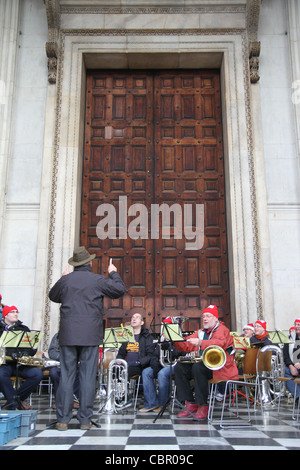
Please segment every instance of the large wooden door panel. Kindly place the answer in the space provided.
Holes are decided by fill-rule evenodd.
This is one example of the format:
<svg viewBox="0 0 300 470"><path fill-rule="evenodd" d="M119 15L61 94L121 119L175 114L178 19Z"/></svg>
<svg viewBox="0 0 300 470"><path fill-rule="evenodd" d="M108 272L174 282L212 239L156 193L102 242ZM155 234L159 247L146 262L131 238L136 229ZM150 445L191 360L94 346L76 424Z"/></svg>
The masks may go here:
<svg viewBox="0 0 300 470"><path fill-rule="evenodd" d="M107 324L117 325L128 320L134 311L139 311L145 316L147 325L157 324L167 315L181 315L190 318L185 328L196 328L199 324L199 311L212 302L217 304L224 320L229 325L229 303L222 137L219 76L218 71L90 71L87 75L86 121L81 229L81 243L98 255L94 270L105 274L109 258L113 259L128 289L122 299L105 301ZM192 230L196 228L196 204L204 207L204 243L200 249L188 250L184 233L184 214L188 204L193 209ZM96 208L108 203L107 210L113 205L116 215L115 238L98 239L97 228L100 218ZM134 239L128 235L130 223L140 214L137 204L147 208L148 222L143 229L143 238ZM152 231L153 203L159 207L168 204L171 214L160 214L155 237ZM118 225L123 219L126 225L124 230ZM126 218L127 211L134 208L132 215ZM121 196L127 205L119 206Z"/></svg>
<svg viewBox="0 0 300 470"><path fill-rule="evenodd" d="M119 325L128 319L130 312L139 309L145 316L147 311L153 313L153 305L148 293L152 288L153 280L153 258L148 254L152 249L151 240L133 240L124 236L118 222L127 210L122 207L120 215L119 196L127 197L127 208L136 203L143 204L150 209L152 198L152 178L148 178L148 174L152 174L153 136L153 118L152 93L153 83L152 74L140 72L133 73L113 72L94 72L87 75L87 95L85 149L84 166L81 240L91 251L97 254L98 264L94 270L105 274L109 258L112 258L127 287L127 292L122 299L114 300L105 299L106 316L110 325ZM116 213L116 238L99 239L96 232L98 222L97 207L103 204L113 205Z"/></svg>
<svg viewBox="0 0 300 470"><path fill-rule="evenodd" d="M219 75L213 72L176 71L174 72L160 72L155 78L154 92L155 100L155 193L155 203L162 204L167 202L171 205L179 204L184 215L186 205L204 205L204 244L199 250L187 250L185 240L156 240L155 269L162 274L155 278L155 294L156 314L162 318L171 312L176 315L181 315L191 318L199 318L199 311L202 307L201 303L217 303L224 319L229 310L226 274L227 270L227 255L226 248L222 138Z"/></svg>

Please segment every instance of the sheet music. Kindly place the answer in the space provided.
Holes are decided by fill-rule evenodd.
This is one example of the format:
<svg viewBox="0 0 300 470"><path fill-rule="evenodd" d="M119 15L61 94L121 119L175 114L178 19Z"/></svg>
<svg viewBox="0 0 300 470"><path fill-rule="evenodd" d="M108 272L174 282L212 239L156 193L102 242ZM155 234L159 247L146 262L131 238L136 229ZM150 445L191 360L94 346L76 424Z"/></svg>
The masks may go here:
<svg viewBox="0 0 300 470"><path fill-rule="evenodd" d="M163 329L162 333L166 339L166 340L170 340L174 342L183 341L181 329L179 324L175 324L165 323L167 324L163 324Z"/></svg>
<svg viewBox="0 0 300 470"><path fill-rule="evenodd" d="M288 333L285 332L281 330L277 330L273 331L269 331L269 336L272 343L277 344L282 344L289 343L291 342L288 337Z"/></svg>
<svg viewBox="0 0 300 470"><path fill-rule="evenodd" d="M39 343L43 335L44 334L39 331L34 330L29 332L25 331L4 331L0 338L0 347L4 347L10 349L10 350L15 349L37 349Z"/></svg>
<svg viewBox="0 0 300 470"><path fill-rule="evenodd" d="M24 348L37 349L39 343L43 335L41 332L32 330L33 331L27 332L28 331L22 333L24 333L19 345L20 348Z"/></svg>
<svg viewBox="0 0 300 470"><path fill-rule="evenodd" d="M134 343L135 342L133 329L131 326L121 327L123 326L116 328L106 328L105 330L103 342L100 346L100 347L111 348L119 348L121 344L121 343L126 342Z"/></svg>
<svg viewBox="0 0 300 470"><path fill-rule="evenodd" d="M23 331L4 331L0 339L0 346L12 348L16 348L18 347L22 337L24 333Z"/></svg>

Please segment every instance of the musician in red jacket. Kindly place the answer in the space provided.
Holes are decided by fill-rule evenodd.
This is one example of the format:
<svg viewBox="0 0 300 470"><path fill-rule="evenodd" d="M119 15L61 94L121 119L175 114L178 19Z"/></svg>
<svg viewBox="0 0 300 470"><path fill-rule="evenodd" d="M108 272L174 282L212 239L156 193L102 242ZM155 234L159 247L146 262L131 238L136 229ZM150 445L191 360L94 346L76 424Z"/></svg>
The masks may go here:
<svg viewBox="0 0 300 470"><path fill-rule="evenodd" d="M218 310L215 305L211 305L203 310L202 315L203 328L186 338L186 341L175 343L176 349L186 352L199 351L200 356L207 347L215 345L220 346L226 352L226 363L221 369L212 371L206 367L202 361L194 362L178 362L175 367L175 380L178 400L185 403L186 409L179 413L177 417L190 417L188 410L194 414L196 418L202 420L207 418L208 414L208 400L209 386L208 381L213 378L223 380L233 380L238 378L238 370L234 358L234 352L233 339L228 328L218 318ZM194 379L194 387L195 395L194 397L190 383L190 379Z"/></svg>

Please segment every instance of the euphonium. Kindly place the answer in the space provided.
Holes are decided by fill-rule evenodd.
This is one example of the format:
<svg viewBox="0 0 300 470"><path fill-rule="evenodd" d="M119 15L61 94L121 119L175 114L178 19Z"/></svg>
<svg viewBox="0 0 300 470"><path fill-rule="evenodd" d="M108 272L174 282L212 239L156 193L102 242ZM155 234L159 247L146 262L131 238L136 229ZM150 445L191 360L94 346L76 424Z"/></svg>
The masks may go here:
<svg viewBox="0 0 300 470"><path fill-rule="evenodd" d="M177 359L172 358L172 361L171 359L169 350L163 350L160 346L160 362L163 367L169 367L171 364L172 366L175 365L177 363Z"/></svg>
<svg viewBox="0 0 300 470"><path fill-rule="evenodd" d="M116 408L124 408L128 402L127 398L128 382L128 365L126 361L121 359L113 359L109 364L108 370L107 389L107 401L104 407L104 411L108 413L114 413L116 410Z"/></svg>

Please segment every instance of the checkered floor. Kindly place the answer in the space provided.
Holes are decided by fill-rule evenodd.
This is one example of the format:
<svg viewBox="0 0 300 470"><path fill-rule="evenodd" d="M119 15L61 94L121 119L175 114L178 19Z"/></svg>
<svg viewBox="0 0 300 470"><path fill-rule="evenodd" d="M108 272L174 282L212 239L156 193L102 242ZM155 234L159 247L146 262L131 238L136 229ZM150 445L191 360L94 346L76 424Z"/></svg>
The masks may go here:
<svg viewBox="0 0 300 470"><path fill-rule="evenodd" d="M284 398L279 415L276 407L265 408L262 416L259 409L251 412L252 418L251 427L221 430L217 422L210 424L206 422L197 422L190 419L177 419L176 414L180 410L176 408L174 414L170 414L168 409L154 424L153 421L157 414L153 412L144 414L134 413L132 408L124 410L124 414L98 414L99 404L95 402L95 414L94 419L101 427L94 426L88 431L80 430L74 413L74 417L70 423L68 431L62 432L56 431L54 427L49 427L56 419L55 411L50 408L48 396L33 396L32 404L34 409L39 410L34 436L14 439L0 448L0 450L98 450L115 451L148 450L152 452L167 451L229 450L300 450L300 423L292 419L292 406ZM240 405L242 420L232 422L236 424L242 423L247 424L247 414L244 404ZM218 404L215 416L217 418L220 411L220 404ZM230 412L229 416L235 416Z"/></svg>

